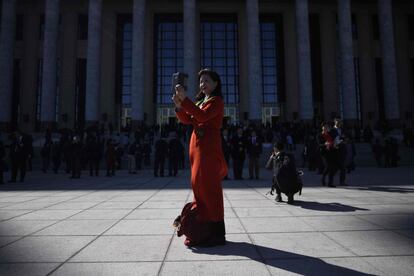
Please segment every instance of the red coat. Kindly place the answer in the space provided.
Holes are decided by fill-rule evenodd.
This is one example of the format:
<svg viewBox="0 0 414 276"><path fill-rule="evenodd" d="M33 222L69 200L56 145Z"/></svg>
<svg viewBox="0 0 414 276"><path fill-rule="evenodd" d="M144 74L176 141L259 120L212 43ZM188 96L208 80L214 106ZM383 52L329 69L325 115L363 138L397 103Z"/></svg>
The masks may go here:
<svg viewBox="0 0 414 276"><path fill-rule="evenodd" d="M191 183L194 195L194 202L197 207L200 221L207 222L212 222L222 221L224 217L223 194L221 182L223 178L227 175L227 165L223 155L220 129L221 129L224 113L224 101L219 97L213 97L199 107L187 98L181 103L182 109L176 112L178 119L185 124L192 124L194 129L190 139L189 153L191 168Z"/></svg>

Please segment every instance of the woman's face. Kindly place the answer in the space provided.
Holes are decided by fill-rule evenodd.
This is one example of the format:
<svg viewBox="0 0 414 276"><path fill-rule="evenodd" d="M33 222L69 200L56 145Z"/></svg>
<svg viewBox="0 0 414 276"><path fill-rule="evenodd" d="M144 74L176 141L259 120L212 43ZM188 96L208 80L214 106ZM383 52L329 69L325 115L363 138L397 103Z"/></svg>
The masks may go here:
<svg viewBox="0 0 414 276"><path fill-rule="evenodd" d="M323 125L322 127L322 131L325 132L329 132L330 131L330 127L327 125Z"/></svg>
<svg viewBox="0 0 414 276"><path fill-rule="evenodd" d="M218 83L211 78L208 74L202 74L199 81L200 90L207 96L209 96L215 89Z"/></svg>

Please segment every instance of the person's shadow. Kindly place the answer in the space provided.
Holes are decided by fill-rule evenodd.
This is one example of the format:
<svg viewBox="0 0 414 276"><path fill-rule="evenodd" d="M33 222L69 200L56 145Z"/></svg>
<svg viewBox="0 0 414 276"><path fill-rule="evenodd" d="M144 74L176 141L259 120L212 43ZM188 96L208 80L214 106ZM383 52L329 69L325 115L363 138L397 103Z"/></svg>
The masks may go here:
<svg viewBox="0 0 414 276"><path fill-rule="evenodd" d="M236 256L245 257L275 268L302 275L318 276L325 275L349 275L362 276L373 275L351 269L328 263L318 258L308 256L258 245L254 245L244 242L239 242L227 241L225 246L211 247L191 247L192 252L198 254L204 254L224 256Z"/></svg>
<svg viewBox="0 0 414 276"><path fill-rule="evenodd" d="M343 204L334 202L330 203L323 203L311 201L305 201L295 200L293 206L298 206L304 209L314 210L318 211L337 212L354 212L358 210L365 211L369 211L369 209L361 208Z"/></svg>

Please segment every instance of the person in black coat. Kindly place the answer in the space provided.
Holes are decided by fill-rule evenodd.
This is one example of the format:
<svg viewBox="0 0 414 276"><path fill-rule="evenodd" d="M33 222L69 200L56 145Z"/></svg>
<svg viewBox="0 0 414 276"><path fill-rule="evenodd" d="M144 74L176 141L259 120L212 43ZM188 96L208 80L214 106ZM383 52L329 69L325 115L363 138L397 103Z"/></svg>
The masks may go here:
<svg viewBox="0 0 414 276"><path fill-rule="evenodd" d="M136 139L135 142L136 146L135 157L135 170L140 170L142 169L143 151L143 145L141 143L140 139Z"/></svg>
<svg viewBox="0 0 414 276"><path fill-rule="evenodd" d="M228 168L230 164L231 146L231 142L228 131L227 129L223 129L222 134L222 148L224 157L226 161ZM224 180L228 180L229 178L227 174L224 179Z"/></svg>
<svg viewBox="0 0 414 276"><path fill-rule="evenodd" d="M52 144L51 140L46 140L42 148L41 149L40 153L42 160L42 169L43 173L46 173L49 167L50 162L50 158L51 154Z"/></svg>
<svg viewBox="0 0 414 276"><path fill-rule="evenodd" d="M143 161L144 165L148 167L149 166L151 165L151 143L152 145L150 138L146 137L144 140L142 147L143 151Z"/></svg>
<svg viewBox="0 0 414 276"><path fill-rule="evenodd" d="M242 128L238 128L236 134L233 138L231 143L232 147L231 153L232 152L233 165L234 179L238 180L242 180L243 179L242 174L243 176L243 168L246 155L246 141L243 135L243 131Z"/></svg>
<svg viewBox="0 0 414 276"><path fill-rule="evenodd" d="M169 166L169 176L176 176L178 172L178 168L182 151L183 151L184 147L178 138L176 133L173 133L172 138L169 142L168 148Z"/></svg>
<svg viewBox="0 0 414 276"><path fill-rule="evenodd" d="M58 142L54 142L52 146L52 154L53 170L55 174L58 173L59 168L61 163L61 154L62 156L61 144Z"/></svg>
<svg viewBox="0 0 414 276"><path fill-rule="evenodd" d="M336 155L336 160L337 168L340 172L340 185L344 186L345 185L346 185L345 181L346 173L346 168L347 150L346 146L345 141L347 134L346 134L344 129L343 128L342 121L338 118L337 117L334 121L334 126L331 131L332 138L334 139L334 148Z"/></svg>
<svg viewBox="0 0 414 276"><path fill-rule="evenodd" d="M155 143L155 150L154 171L154 175L155 177L159 176L163 177L164 175L164 168L165 160L168 154L168 144L165 140L164 137L160 136L162 137Z"/></svg>
<svg viewBox="0 0 414 276"><path fill-rule="evenodd" d="M282 202L282 193L286 194L288 198L288 204L294 204L294 194L301 191L302 187L302 182L298 180L298 172L296 167L294 155L284 151L284 144L280 142L274 144L273 151L265 166L268 169L273 169L273 174L271 194L273 194L274 189L276 192L276 196L275 200L278 202Z"/></svg>
<svg viewBox="0 0 414 276"><path fill-rule="evenodd" d="M99 165L101 157L101 147L100 143L97 138L93 135L87 139L85 150L87 155L87 156L89 171L90 176L94 176L92 175L98 176L99 174Z"/></svg>
<svg viewBox="0 0 414 276"><path fill-rule="evenodd" d="M11 173L11 179L9 182L14 183L16 182L18 173L20 170L20 182L24 182L24 180L26 173L26 166L29 153L27 146L24 142L24 136L20 133L16 133L12 138L12 142L10 146Z"/></svg>
<svg viewBox="0 0 414 276"><path fill-rule="evenodd" d="M71 178L80 178L81 172L82 149L82 145L78 137L74 136L72 141L71 150L71 162L72 174Z"/></svg>
<svg viewBox="0 0 414 276"><path fill-rule="evenodd" d="M168 157L169 163L168 161L169 172L169 176L176 176L178 172L179 162L180 164L181 153L183 149L183 146L180 141L177 137L177 132L176 134L175 132L171 134L171 138L168 144Z"/></svg>
<svg viewBox="0 0 414 276"><path fill-rule="evenodd" d="M27 135L23 135L23 143L24 143L28 153L27 157L28 171L32 171L32 160L34 155L33 142L33 136L28 134Z"/></svg>
<svg viewBox="0 0 414 276"><path fill-rule="evenodd" d="M256 135L256 131L253 130L250 136L247 141L247 152L249 160L249 176L252 180L254 176L257 179L259 179L260 165L260 156L262 152L262 143L261 138Z"/></svg>

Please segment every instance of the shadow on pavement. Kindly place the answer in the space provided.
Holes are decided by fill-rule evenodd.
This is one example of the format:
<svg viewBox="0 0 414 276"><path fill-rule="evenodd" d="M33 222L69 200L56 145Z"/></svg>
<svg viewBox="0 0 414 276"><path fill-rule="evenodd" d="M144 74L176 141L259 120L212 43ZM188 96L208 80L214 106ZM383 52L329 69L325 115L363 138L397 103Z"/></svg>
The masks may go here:
<svg viewBox="0 0 414 276"><path fill-rule="evenodd" d="M365 211L369 211L369 209L361 208L343 204L339 203L322 203L310 201L303 201L295 200L294 205L300 207L304 209L332 212L353 212L358 210Z"/></svg>
<svg viewBox="0 0 414 276"><path fill-rule="evenodd" d="M225 246L205 248L201 247L195 247L191 248L192 252L198 254L206 254L224 256L239 256L248 258L262 263L269 266L294 273L301 275L319 276L324 275L349 275L362 276L375 275L361 272L351 269L328 263L321 259L299 254L262 246L254 245L244 242L237 242L227 241ZM272 256L267 259L263 258L257 258L258 255L250 250L253 245L260 256Z"/></svg>
<svg viewBox="0 0 414 276"><path fill-rule="evenodd" d="M398 193L414 193L414 188L402 187L394 187L390 186L386 187L380 186L368 186L364 187L354 187L346 188L352 190L371 191L385 192Z"/></svg>

